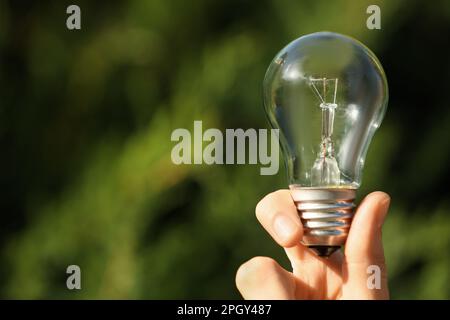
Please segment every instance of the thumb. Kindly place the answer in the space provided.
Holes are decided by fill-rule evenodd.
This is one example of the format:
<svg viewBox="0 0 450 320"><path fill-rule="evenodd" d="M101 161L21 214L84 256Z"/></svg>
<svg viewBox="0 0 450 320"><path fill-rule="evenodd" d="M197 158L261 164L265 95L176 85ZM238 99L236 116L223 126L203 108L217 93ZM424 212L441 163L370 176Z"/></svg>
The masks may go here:
<svg viewBox="0 0 450 320"><path fill-rule="evenodd" d="M293 299L295 294L296 286L296 281L293 274L284 269L273 259L266 257L255 257L243 264L238 270L236 277L236 286L244 298L248 300L273 299Z"/></svg>
<svg viewBox="0 0 450 320"><path fill-rule="evenodd" d="M386 193L380 192L375 192L368 195L363 201L357 210L350 229L345 249L345 256L342 273L343 275L343 286L342 297L345 299L389 299L389 294L387 284L387 279L381 229L390 204L390 198Z"/></svg>

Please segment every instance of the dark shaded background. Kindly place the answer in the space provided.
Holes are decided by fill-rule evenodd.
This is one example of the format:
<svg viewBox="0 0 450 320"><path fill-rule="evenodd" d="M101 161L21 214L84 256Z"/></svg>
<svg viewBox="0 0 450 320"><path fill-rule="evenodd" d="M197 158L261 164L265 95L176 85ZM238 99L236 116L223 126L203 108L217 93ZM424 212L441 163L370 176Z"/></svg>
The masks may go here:
<svg viewBox="0 0 450 320"><path fill-rule="evenodd" d="M449 91L450 67L450 1L211 1L148 1L69 2L63 1L46 2L0 1L0 141L1 151L0 296L7 298L238 298L234 284L234 272L244 260L256 255L272 255L288 267L283 251L272 242L254 218L254 207L262 196L273 190L287 187L283 167L277 176L259 176L259 166L174 166L170 159L172 129L181 127L192 129L194 120L203 120L204 128L267 128L261 100L261 85L266 68L275 54L290 41L307 33L326 30L348 34L367 44L382 61L390 86L390 101L385 120L375 137L368 155L360 196L374 190L384 190L392 195L392 208L383 231L392 298L450 298L450 199L449 195L450 125ZM77 263L82 269L82 291L72 292L65 288L66 266ZM66 6L77 3L82 9L82 31L66 30ZM368 30L366 9L369 4L379 4L382 14L382 30Z"/></svg>

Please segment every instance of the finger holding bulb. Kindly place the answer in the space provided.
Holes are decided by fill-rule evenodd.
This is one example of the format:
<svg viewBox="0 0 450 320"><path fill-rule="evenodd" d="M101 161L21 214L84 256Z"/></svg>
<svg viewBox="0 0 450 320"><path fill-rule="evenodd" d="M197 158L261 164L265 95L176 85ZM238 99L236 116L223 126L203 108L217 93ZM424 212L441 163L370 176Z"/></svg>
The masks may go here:
<svg viewBox="0 0 450 320"><path fill-rule="evenodd" d="M289 196L289 190L280 190L266 196L257 206L257 215L260 222L277 243L284 247L293 271L286 270L270 257L255 257L244 263L238 270L236 277L237 288L245 299L388 299L389 295L382 243L381 229L387 213L390 201L389 196L382 192L375 192L368 195L362 202L356 212L351 228L345 250L345 256L339 251L334 253L328 258L319 257L298 241L293 247L290 242L280 241L277 236L271 223L277 214L283 214L295 221L296 210L292 210L293 200ZM381 269L380 288L372 288L368 286L368 267L375 265ZM295 235L288 239L297 239Z"/></svg>
<svg viewBox="0 0 450 320"><path fill-rule="evenodd" d="M278 244L284 247L292 247L299 243L303 235L303 228L294 203L290 194L289 190L279 190L264 197L257 205L255 210L257 219Z"/></svg>

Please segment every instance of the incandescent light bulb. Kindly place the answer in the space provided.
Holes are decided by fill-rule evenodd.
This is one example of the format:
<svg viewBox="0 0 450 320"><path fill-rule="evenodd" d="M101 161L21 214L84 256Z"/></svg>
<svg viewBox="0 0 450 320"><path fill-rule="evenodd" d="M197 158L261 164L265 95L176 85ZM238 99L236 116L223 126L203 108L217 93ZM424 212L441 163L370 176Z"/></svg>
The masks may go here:
<svg viewBox="0 0 450 320"><path fill-rule="evenodd" d="M301 37L290 43L275 56L266 73L264 81L264 98L265 110L272 127L280 129L280 141L289 179L289 186L304 227L304 235L302 242L320 256L328 256L345 243L353 215L356 189L360 186L365 157L372 137L382 120L387 106L388 90L386 78L380 62L370 50L358 41L346 36L329 32L318 32Z"/></svg>

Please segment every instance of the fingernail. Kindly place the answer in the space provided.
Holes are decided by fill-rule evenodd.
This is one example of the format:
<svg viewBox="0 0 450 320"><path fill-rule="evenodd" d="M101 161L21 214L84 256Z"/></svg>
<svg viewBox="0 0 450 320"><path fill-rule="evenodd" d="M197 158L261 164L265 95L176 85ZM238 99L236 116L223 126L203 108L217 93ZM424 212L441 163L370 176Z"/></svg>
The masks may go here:
<svg viewBox="0 0 450 320"><path fill-rule="evenodd" d="M382 205L385 210L387 210L389 208L391 200L390 197L386 197L382 202Z"/></svg>
<svg viewBox="0 0 450 320"><path fill-rule="evenodd" d="M391 199L390 198L390 197L386 195L385 198L386 199L381 200L380 205L382 214L381 218L379 222L379 228L382 228L382 226L384 223L385 218L387 214L390 204Z"/></svg>
<svg viewBox="0 0 450 320"><path fill-rule="evenodd" d="M288 240L294 235L297 230L298 226L288 217L284 215L279 215L275 218L274 223L274 230L278 237L282 240Z"/></svg>

